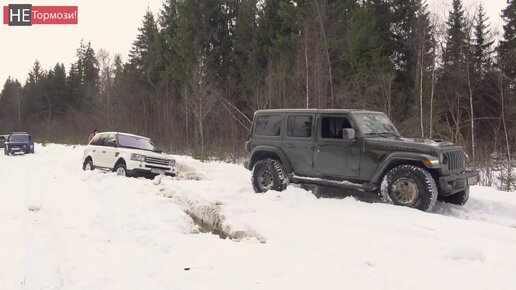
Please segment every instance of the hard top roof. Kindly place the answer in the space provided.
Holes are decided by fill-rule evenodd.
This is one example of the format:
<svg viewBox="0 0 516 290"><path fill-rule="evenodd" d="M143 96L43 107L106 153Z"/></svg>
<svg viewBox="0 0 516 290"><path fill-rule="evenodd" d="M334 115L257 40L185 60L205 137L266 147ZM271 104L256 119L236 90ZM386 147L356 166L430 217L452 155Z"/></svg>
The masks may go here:
<svg viewBox="0 0 516 290"><path fill-rule="evenodd" d="M310 113L319 114L323 113L328 114L338 114L355 112L360 113L381 113L383 112L365 110L359 109L309 109L297 108L295 109L270 109L258 110L254 113L256 114L271 113Z"/></svg>
<svg viewBox="0 0 516 290"><path fill-rule="evenodd" d="M97 135L102 134L119 134L129 136L135 137L139 138L150 139L150 138L143 136L127 133L121 132L100 132L98 133L97 134Z"/></svg>

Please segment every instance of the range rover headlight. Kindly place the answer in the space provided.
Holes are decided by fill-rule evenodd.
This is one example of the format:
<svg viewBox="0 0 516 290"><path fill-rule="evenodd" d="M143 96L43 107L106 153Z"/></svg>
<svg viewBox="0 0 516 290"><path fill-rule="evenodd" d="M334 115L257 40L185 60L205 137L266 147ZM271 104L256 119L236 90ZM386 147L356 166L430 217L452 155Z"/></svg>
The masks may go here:
<svg viewBox="0 0 516 290"><path fill-rule="evenodd" d="M177 162L173 159L172 159L170 160L169 161L169 166L174 166L176 163Z"/></svg>
<svg viewBox="0 0 516 290"><path fill-rule="evenodd" d="M131 160L136 161L145 162L146 158L146 156L145 155L137 154L133 154L135 153L131 154Z"/></svg>

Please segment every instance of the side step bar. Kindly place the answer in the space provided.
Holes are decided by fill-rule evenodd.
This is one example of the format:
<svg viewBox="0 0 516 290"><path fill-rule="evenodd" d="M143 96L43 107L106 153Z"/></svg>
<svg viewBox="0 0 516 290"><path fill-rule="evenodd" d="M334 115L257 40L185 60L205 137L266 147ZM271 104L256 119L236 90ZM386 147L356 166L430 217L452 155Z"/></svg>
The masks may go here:
<svg viewBox="0 0 516 290"><path fill-rule="evenodd" d="M352 189L362 191L370 192L376 190L377 188L376 186L370 183L366 183L360 184L347 181L342 181L325 179L308 177L302 177L294 175L289 176L291 183L312 184L324 186L332 186L341 188Z"/></svg>

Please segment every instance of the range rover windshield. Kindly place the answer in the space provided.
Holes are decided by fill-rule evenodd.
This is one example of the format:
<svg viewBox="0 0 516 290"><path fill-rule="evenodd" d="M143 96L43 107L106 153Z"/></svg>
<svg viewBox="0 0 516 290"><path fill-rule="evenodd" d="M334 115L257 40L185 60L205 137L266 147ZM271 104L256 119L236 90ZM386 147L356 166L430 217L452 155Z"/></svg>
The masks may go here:
<svg viewBox="0 0 516 290"><path fill-rule="evenodd" d="M143 137L127 135L122 134L118 134L118 147L122 147L145 150L150 151L154 151L155 147L151 140L147 138Z"/></svg>
<svg viewBox="0 0 516 290"><path fill-rule="evenodd" d="M384 136L394 136L398 137L400 136L397 130L387 116L383 114L373 113L359 113L361 114L356 114L357 120L360 128L364 135L369 136L375 135Z"/></svg>
<svg viewBox="0 0 516 290"><path fill-rule="evenodd" d="M28 142L29 140L29 135L23 134L19 134L21 135L11 135L11 137L9 139L10 142Z"/></svg>

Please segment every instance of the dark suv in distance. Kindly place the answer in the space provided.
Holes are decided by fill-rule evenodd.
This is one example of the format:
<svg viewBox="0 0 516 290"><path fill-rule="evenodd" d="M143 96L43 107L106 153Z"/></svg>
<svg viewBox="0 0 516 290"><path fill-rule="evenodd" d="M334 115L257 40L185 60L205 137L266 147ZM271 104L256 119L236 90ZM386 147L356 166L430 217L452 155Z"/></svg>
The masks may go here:
<svg viewBox="0 0 516 290"><path fill-rule="evenodd" d="M5 142L4 147L4 154L7 155L17 153L23 153L27 154L30 153L34 153L34 143L32 139L31 135L25 132L12 132L8 137Z"/></svg>
<svg viewBox="0 0 516 290"><path fill-rule="evenodd" d="M246 147L250 154L250 159L245 162L245 167L252 171L252 182L255 192L265 192L269 190L283 191L291 183L347 188L367 192L374 192L386 202L427 211L431 210L437 200L463 206L469 198L469 186L478 183L478 172L468 169L468 158L462 147L440 140L406 138L402 137L386 115L380 112L336 109L321 110L317 109L286 109L284 110L265 110L257 111L254 116L250 140L246 142Z"/></svg>

